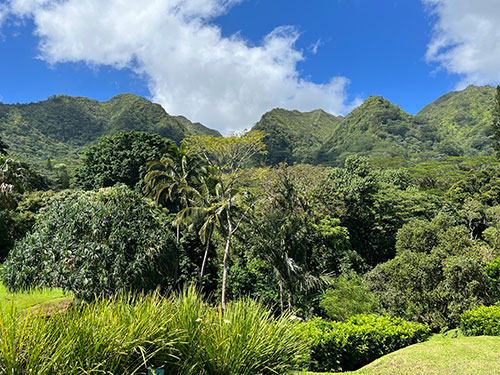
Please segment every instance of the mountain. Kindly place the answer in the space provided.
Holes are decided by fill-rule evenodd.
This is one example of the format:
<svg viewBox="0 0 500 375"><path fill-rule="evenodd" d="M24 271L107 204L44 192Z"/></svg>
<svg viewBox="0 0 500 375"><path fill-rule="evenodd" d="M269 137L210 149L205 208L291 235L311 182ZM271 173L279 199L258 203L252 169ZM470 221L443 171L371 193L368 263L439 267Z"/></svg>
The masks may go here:
<svg viewBox="0 0 500 375"><path fill-rule="evenodd" d="M440 134L441 138L454 140L455 144L451 144L450 147L458 147L465 155L491 155L493 152L491 145L490 137L492 133L491 125L492 121L492 115L495 99L495 88L488 86L470 86L463 90L451 92L441 97L432 103L424 107L416 116L418 120L432 123L436 125Z"/></svg>
<svg viewBox="0 0 500 375"><path fill-rule="evenodd" d="M192 122L182 116L170 116L160 105L131 94L120 94L105 102L100 102L88 98L60 95L50 97L47 101L25 104L6 104L0 103L0 131L4 140L10 147L10 152L40 159L76 157L81 148L95 141L102 135L110 135L122 130L128 131L133 130L158 134L178 142L186 136L206 134L220 136L219 132L207 128L201 124Z"/></svg>
<svg viewBox="0 0 500 375"><path fill-rule="evenodd" d="M437 156L436 149L441 139L436 125L416 118L380 96L371 96L360 106L355 109L340 122L317 153L316 162L322 164L340 164L348 155L355 154L378 158L400 156L411 159L417 154L421 156L432 157Z"/></svg>
<svg viewBox="0 0 500 375"><path fill-rule="evenodd" d="M310 163L314 162L315 156L323 143L336 128L342 119L342 117L338 117L330 114L320 109L310 112L302 113L295 110L291 111L283 109L277 108L263 115L261 119L253 128L253 130L261 130L267 134L264 141L267 147L266 161L270 164L276 164L280 162L286 162L290 164L299 163Z"/></svg>
<svg viewBox="0 0 500 375"><path fill-rule="evenodd" d="M464 90L448 93L425 107L414 117L380 96L371 96L360 106L345 117L331 115L320 109L304 113L277 108L263 115L261 119L253 128L267 133L265 140L268 153L263 160L272 165L281 162L339 165L351 154L359 154L374 158L396 157L401 160L413 162L443 160L448 156L493 155L490 142L492 114L495 99L495 89L489 86L480 87L470 86ZM193 123L183 116L171 116L159 105L131 94L121 94L105 102L99 102L88 98L59 95L42 102L25 104L0 104L0 133L3 139L10 147L10 152L39 159L75 158L83 146L96 141L99 136L112 134L120 130L135 130L159 134L178 142L186 136L206 134L220 136L217 131L209 129L198 123Z"/></svg>

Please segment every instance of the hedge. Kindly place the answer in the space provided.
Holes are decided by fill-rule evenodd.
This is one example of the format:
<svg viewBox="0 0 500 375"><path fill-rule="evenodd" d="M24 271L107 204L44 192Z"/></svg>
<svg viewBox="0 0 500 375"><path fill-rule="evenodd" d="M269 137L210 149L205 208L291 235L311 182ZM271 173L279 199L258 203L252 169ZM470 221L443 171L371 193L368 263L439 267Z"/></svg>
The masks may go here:
<svg viewBox="0 0 500 375"><path fill-rule="evenodd" d="M412 323L399 318L395 318L387 316L367 315L357 315L344 322L330 322L319 318L303 323L300 328L310 343L310 356L308 367L310 371L353 371L388 353L410 345L424 341L430 336L430 330L428 326L420 323Z"/></svg>
<svg viewBox="0 0 500 375"><path fill-rule="evenodd" d="M460 315L460 328L464 335L471 336L489 335L494 336L500 336L500 306L479 306L479 307L466 311Z"/></svg>

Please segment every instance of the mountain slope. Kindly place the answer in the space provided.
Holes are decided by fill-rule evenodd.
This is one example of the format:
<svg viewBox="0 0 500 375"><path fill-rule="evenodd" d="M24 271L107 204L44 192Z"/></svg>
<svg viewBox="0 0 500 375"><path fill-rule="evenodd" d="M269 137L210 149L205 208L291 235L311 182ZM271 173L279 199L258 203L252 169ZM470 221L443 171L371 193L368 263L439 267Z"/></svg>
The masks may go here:
<svg viewBox="0 0 500 375"><path fill-rule="evenodd" d="M340 164L348 155L355 154L379 158L395 156L401 156L412 159L416 154L427 157L437 157L436 148L441 139L436 126L434 124L422 121L403 111L397 106L379 96L371 96L361 105L344 118L323 145L317 155L316 162L323 164Z"/></svg>
<svg viewBox="0 0 500 375"><path fill-rule="evenodd" d="M280 162L286 162L290 164L305 162L313 163L316 153L324 142L339 124L342 118L329 114L322 110L317 110L310 112L304 113L277 108L263 115L261 119L253 128L253 130L261 130L267 134L264 140L268 153L265 160L270 164L276 164Z"/></svg>
<svg viewBox="0 0 500 375"><path fill-rule="evenodd" d="M0 104L0 129L3 138L10 147L11 152L37 158L60 158L76 156L82 147L93 142L102 135L109 135L121 130L134 130L158 134L178 142L186 136L205 134L220 136L217 131L209 129L198 123L193 123L181 116L171 116L159 105L131 94L120 94L105 102L101 102L83 97L73 97L62 95L54 96L45 101L26 104Z"/></svg>
<svg viewBox="0 0 500 375"><path fill-rule="evenodd" d="M492 133L491 127L493 106L494 108L495 88L488 86L470 86L461 91L451 92L441 97L432 103L423 108L416 116L417 120L435 123L440 134L443 139L453 139L456 143L455 148L458 144L466 155L490 155L492 152L490 137Z"/></svg>

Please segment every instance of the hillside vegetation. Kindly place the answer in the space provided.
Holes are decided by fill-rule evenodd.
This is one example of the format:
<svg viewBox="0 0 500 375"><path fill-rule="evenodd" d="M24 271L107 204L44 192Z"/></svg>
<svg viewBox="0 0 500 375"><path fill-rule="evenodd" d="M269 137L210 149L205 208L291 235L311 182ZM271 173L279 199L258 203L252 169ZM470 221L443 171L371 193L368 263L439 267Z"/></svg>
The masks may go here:
<svg viewBox="0 0 500 375"><path fill-rule="evenodd" d="M448 93L422 109L416 116L419 121L432 123L436 125L441 138L451 140L448 144L448 149L442 149L445 153L450 154L455 151L462 149L464 154L471 155L488 155L492 154L490 137L492 133L491 125L493 117L493 113L495 90L493 87L487 86L480 87L474 86L469 86L465 90Z"/></svg>
<svg viewBox="0 0 500 375"><path fill-rule="evenodd" d="M258 161L273 165L283 162L290 164L303 163L330 165L342 165L345 159L352 154L363 155L373 159L400 159L413 163L437 160L443 160L448 156L492 155L491 126L495 90L489 86L470 86L464 90L448 93L425 107L414 117L380 96L371 96L360 106L345 117L332 115L320 109L309 112L293 111L277 108L265 113L252 129L264 131L267 154ZM88 98L59 95L42 102L25 104L0 104L0 132L12 153L39 159L56 159L75 158L84 146L95 142L99 136L114 134L119 131L141 131L160 135L178 143L187 136L200 135L210 135L221 136L218 132L180 116L171 116L159 105L131 94L121 94L105 102L99 102Z"/></svg>
<svg viewBox="0 0 500 375"><path fill-rule="evenodd" d="M409 159L417 153L434 152L436 144L440 139L435 125L419 121L387 100L379 96L371 96L362 105L351 112L339 125L323 145L317 156L317 162L327 164L335 164L343 161L348 155L355 154L379 158L395 156L403 156Z"/></svg>
<svg viewBox="0 0 500 375"><path fill-rule="evenodd" d="M253 129L265 131L269 135L265 140L268 151L267 162L271 164L286 162L290 164L303 162L315 164L334 165L341 165L348 156L354 154L366 156L373 159L403 159L413 164L426 161L443 160L447 157L480 155L484 156L492 154L490 135L492 134L491 125L495 91L491 86L480 87L470 86L464 90L448 93L422 109L415 117L407 113L381 96L371 96L344 118L331 115L321 110L306 113L276 109L266 113Z"/></svg>
<svg viewBox="0 0 500 375"><path fill-rule="evenodd" d="M335 130L342 119L340 116L334 116L322 110L317 110L310 112L302 113L296 110L291 111L277 108L263 115L260 121L254 126L253 130L259 130L264 131L267 135L264 140L268 153L265 161L271 164L276 164L280 162L286 162L290 164L299 163L310 163L314 162L316 152L319 150L324 140Z"/></svg>
<svg viewBox="0 0 500 375"><path fill-rule="evenodd" d="M62 95L54 96L45 101L26 104L0 104L0 129L3 138L9 146L12 153L40 159L74 157L78 154L82 147L97 140L100 136L113 134L121 130L129 131L134 130L157 134L178 142L186 136L207 134L216 136L220 135L217 131L209 129L198 123L193 123L181 116L171 116L159 105L131 94L120 94L105 102L101 102L83 97L73 97Z"/></svg>

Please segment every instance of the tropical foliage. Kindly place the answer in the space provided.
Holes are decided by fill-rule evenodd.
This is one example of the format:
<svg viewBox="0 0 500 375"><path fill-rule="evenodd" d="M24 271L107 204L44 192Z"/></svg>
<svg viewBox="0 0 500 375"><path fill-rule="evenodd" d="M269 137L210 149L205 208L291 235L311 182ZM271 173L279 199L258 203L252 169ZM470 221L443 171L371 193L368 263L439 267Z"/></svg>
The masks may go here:
<svg viewBox="0 0 500 375"><path fill-rule="evenodd" d="M0 329L0 371L23 372L29 366L48 373L60 365L57 358L77 363L67 371L144 373L150 364L178 374L284 373L298 366L321 370L354 369L389 351L426 339L428 333L453 329L461 322L472 332L493 332L496 310L489 308L500 301L500 163L492 157L486 126L497 135L493 89L473 87L441 98L414 117L380 97L371 97L343 119L318 111L302 114L296 111L271 110L252 131L220 137L185 119L168 117L158 106L126 94L104 103L61 96L28 105L0 105L0 124L9 153L0 144L0 257L7 258L0 269L4 281L12 291L41 287L60 287L74 292L76 305L55 318L24 320L24 314L0 315L8 325ZM15 155L21 149L7 123L19 125L28 118L34 121L15 134L43 135L53 146L32 150L28 164ZM59 160L70 146L83 151L78 169L74 159ZM109 338L99 333L89 338L89 327L112 326ZM166 297L194 283L202 298L191 289L175 297ZM161 328L159 332L141 325L148 319ZM157 289L158 296L140 297L143 292ZM52 348L45 357L37 343ZM137 318L128 331L123 322ZM166 343L157 337L167 328ZM169 133L175 119L179 132ZM468 108L465 119L458 114L463 108ZM121 315L110 322L107 314ZM29 328L37 327L33 341ZM302 160L324 165L299 164ZM166 309L153 319L156 309ZM121 333L125 341L114 342Z"/></svg>
<svg viewBox="0 0 500 375"><path fill-rule="evenodd" d="M77 186L86 190L90 190L113 186L118 183L122 183L133 189L141 189L146 172L147 164L160 158L166 151L168 147L172 142L157 135L134 131L128 132L121 131L109 136L102 136L95 145L86 147L82 152L83 163L76 171L75 182Z"/></svg>
<svg viewBox="0 0 500 375"><path fill-rule="evenodd" d="M171 233L164 228L168 226L168 217L166 213L125 186L118 186L95 192L81 193L72 199L55 201L50 208L37 217L33 232L20 241L11 252L2 269L2 279L11 290L21 290L35 287L59 287L71 291L79 298L89 300L100 295L108 295L127 290L147 291L158 287L169 288L175 284L179 250Z"/></svg>

